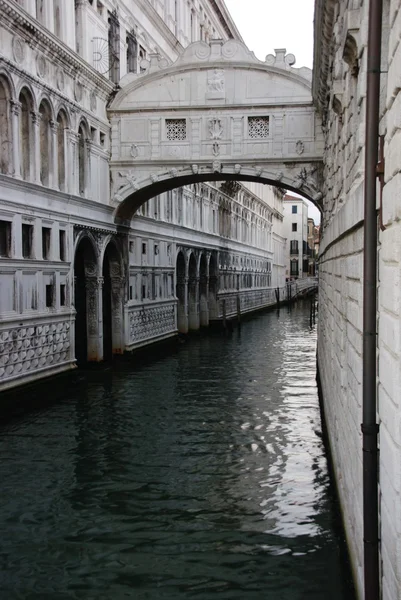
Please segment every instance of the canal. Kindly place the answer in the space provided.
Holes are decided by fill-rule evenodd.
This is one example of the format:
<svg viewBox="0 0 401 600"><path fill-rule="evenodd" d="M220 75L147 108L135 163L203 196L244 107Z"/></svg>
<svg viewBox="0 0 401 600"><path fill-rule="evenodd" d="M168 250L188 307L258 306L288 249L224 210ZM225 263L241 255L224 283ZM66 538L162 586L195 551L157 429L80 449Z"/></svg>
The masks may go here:
<svg viewBox="0 0 401 600"><path fill-rule="evenodd" d="M116 600L130 598L137 600L269 600L354 599L345 548L325 454L315 378L316 331L309 323L309 308L306 303L295 308L261 314L243 323L241 329L227 335L216 334L194 337L169 354L141 361L134 357L108 370L82 375L78 384L74 375L63 392L54 387L58 400L2 423L0 433L2 499L0 507L0 597L6 600Z"/></svg>

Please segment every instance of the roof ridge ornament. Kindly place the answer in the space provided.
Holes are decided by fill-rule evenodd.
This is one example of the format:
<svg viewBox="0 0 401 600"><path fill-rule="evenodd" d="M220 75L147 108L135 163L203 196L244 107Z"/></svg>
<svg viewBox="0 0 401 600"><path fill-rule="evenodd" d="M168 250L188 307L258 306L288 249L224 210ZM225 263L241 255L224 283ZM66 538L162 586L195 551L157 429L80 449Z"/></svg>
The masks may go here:
<svg viewBox="0 0 401 600"><path fill-rule="evenodd" d="M288 70L296 63L296 59L294 54L286 54L287 51L284 47L279 49L274 49L275 55L271 54L267 55L265 59L265 63L270 66L274 66L274 67L283 69Z"/></svg>

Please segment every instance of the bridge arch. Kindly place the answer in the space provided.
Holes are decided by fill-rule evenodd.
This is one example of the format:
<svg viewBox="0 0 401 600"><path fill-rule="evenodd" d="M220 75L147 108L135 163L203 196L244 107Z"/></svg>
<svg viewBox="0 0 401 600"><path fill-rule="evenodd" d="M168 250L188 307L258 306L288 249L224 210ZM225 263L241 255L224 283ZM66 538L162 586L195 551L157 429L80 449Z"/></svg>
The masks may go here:
<svg viewBox="0 0 401 600"><path fill-rule="evenodd" d="M178 187L201 182L225 180L256 181L282 187L300 193L322 209L322 161L324 142L320 119L313 106L311 90L311 71L306 68L294 68L295 58L283 49L266 57L265 62L259 61L245 45L235 40L213 40L209 43L199 42L189 45L174 64L169 65L156 54L150 56L143 74L129 74L121 80L121 88L108 109L112 127L111 168L112 176L112 201L115 207L116 223L127 223L139 207L150 198Z"/></svg>

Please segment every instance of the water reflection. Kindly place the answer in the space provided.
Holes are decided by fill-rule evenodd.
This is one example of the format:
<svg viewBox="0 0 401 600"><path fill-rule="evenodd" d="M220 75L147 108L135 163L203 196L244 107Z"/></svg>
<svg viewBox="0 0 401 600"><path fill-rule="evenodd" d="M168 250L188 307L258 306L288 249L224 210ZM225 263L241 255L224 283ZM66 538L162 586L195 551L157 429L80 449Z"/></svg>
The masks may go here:
<svg viewBox="0 0 401 600"><path fill-rule="evenodd" d="M2 428L0 439L0 476L3 483L3 501L0 513L3 535L0 547L0 587L6 599L120 599L261 599L353 598L343 559L343 549L336 527L326 461L324 456L314 370L316 334L309 326L308 307L291 312L268 313L243 324L240 335L195 338L171 356L142 365L124 364L112 372L100 373L72 388L58 404L28 415Z"/></svg>

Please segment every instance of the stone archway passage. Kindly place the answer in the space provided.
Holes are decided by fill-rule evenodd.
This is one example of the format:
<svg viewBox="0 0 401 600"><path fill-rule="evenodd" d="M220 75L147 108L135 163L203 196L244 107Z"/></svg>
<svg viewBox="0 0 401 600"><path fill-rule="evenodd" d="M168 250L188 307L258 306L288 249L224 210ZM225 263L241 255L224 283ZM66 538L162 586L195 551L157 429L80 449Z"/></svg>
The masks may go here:
<svg viewBox="0 0 401 600"><path fill-rule="evenodd" d="M295 57L279 49L262 63L241 42L214 40L209 43L199 42L189 45L173 65L169 65L157 55L151 55L145 74L139 75L131 73L121 80L122 89L111 104L109 115L112 125L112 153L111 157L112 191L116 223L128 223L137 208L151 197L180 186L203 181L230 180L259 181L301 192L319 207L321 200L322 161L324 142L320 119L313 106L311 90L312 72L306 68L294 68Z"/></svg>

